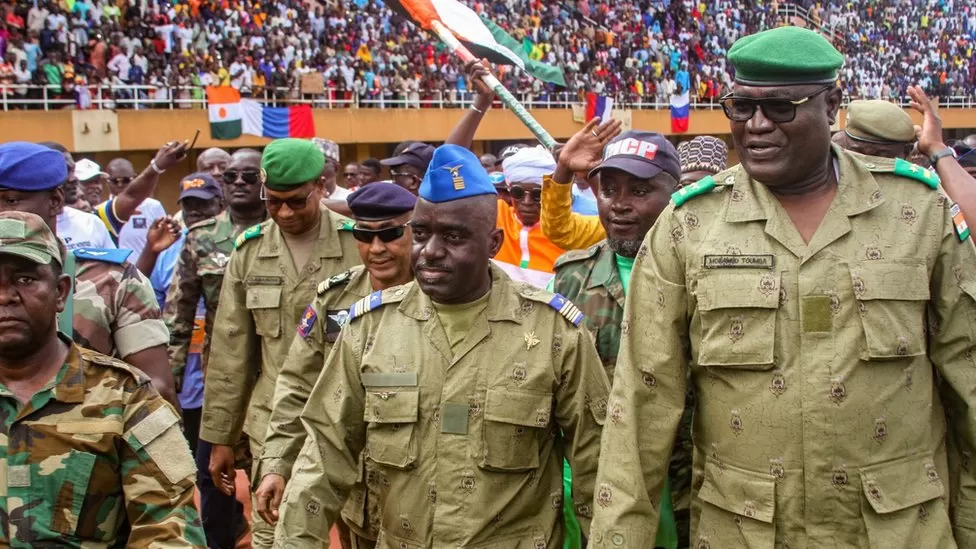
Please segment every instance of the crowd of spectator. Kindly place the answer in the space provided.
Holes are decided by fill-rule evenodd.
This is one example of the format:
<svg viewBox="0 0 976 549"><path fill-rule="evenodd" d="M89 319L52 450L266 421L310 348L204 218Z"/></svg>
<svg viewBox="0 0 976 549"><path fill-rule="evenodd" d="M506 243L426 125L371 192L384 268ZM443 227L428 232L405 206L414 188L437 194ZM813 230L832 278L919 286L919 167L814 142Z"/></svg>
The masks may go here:
<svg viewBox="0 0 976 549"><path fill-rule="evenodd" d="M431 100L454 102L466 97L470 89L457 58L377 0L111 0L3 0L4 14L0 29L0 91L9 103L18 98L57 99L81 109L108 102L110 106L174 105L182 107L200 106L207 85L230 85L249 96L279 100L310 98L299 87L304 73L322 73L326 92L315 96L347 103L420 106ZM566 88L534 79L517 69L502 71L503 82L526 101L575 98L582 90L615 96L619 102L666 104L672 94L689 91L692 102L715 101L731 84L724 53L738 37L772 26L799 23L821 28L848 57L840 83L851 98L902 98L908 85L919 82L934 95L972 97L976 88L976 59L971 52L976 38L976 6L956 0L856 0L823 4L800 0L792 12L776 1L750 0L637 0L465 0L474 10L490 17L518 40L529 39L533 57L564 69Z"/></svg>

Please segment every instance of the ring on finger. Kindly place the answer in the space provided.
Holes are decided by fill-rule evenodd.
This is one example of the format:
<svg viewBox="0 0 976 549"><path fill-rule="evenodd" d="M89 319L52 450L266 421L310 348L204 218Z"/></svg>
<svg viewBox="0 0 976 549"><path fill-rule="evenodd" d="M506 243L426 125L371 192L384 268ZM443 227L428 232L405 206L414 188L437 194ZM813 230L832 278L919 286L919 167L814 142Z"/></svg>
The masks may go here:
<svg viewBox="0 0 976 549"><path fill-rule="evenodd" d="M599 136L595 130L591 130L591 132L590 132L593 136L594 137L599 138Z"/></svg>

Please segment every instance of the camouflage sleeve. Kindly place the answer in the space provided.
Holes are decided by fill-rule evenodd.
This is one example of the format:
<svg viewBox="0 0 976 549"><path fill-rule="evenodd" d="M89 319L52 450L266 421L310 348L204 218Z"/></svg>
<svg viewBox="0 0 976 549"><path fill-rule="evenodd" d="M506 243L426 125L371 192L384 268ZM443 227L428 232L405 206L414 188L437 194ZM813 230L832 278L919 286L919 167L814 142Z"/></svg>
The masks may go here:
<svg viewBox="0 0 976 549"><path fill-rule="evenodd" d="M213 444L234 445L239 440L252 390L260 371L261 359L260 339L256 332L253 316L246 307L245 267L246 255L237 250L231 256L221 290L211 343L211 347L220 351L211 354L205 375L205 393L200 438Z"/></svg>
<svg viewBox="0 0 976 549"><path fill-rule="evenodd" d="M196 468L187 443L181 431L176 413L147 383L135 389L126 405L123 418L125 443L120 456L126 515L131 528L126 547L206 547L202 526L193 499Z"/></svg>
<svg viewBox="0 0 976 549"><path fill-rule="evenodd" d="M607 421L603 433L590 544L594 548L637 547L653 547L659 519L659 511L654 503L660 501L668 471L668 462L684 407L687 382L688 294L685 285L684 262L669 236L676 223L671 205L659 218L645 239L636 261L626 302L620 350L607 411Z"/></svg>
<svg viewBox="0 0 976 549"><path fill-rule="evenodd" d="M973 358L976 345L976 278L971 267L976 261L976 251L970 238L962 242L957 239L948 213L946 213L939 252L932 271L929 311L929 357L941 376L948 420L950 456L950 507L955 539L960 548L976 549L976 473L971 465L976 452L976 365Z"/></svg>
<svg viewBox="0 0 976 549"><path fill-rule="evenodd" d="M168 350L169 359L177 389L181 388L186 362L195 321L197 305L203 292L202 281L197 268L197 238L194 231L190 231L187 235L174 272L171 284L167 292L163 317L170 334Z"/></svg>
<svg viewBox="0 0 976 549"><path fill-rule="evenodd" d="M148 348L165 345L169 342L169 333L163 321L155 294L150 282L134 265L126 263L116 291L115 302L117 309L111 329L119 357L123 359Z"/></svg>
<svg viewBox="0 0 976 549"><path fill-rule="evenodd" d="M556 419L565 438L566 457L571 466L573 486L572 492L576 507L576 513L584 533L589 528L593 508L588 504L593 501L600 447L600 439L605 417L610 384L592 339L583 327L566 329L562 336L563 355L557 371L557 378L561 380L556 393Z"/></svg>
<svg viewBox="0 0 976 549"><path fill-rule="evenodd" d="M280 519L275 540L287 540L294 549L328 548L331 525L336 521L348 493L359 475L359 456L365 444L366 430L364 419L365 396L360 375L361 349L361 336L355 326L345 325L326 362L323 370L331 373L327 376L320 376L311 393L301 419L308 437L297 459L282 502Z"/></svg>
<svg viewBox="0 0 976 549"><path fill-rule="evenodd" d="M278 474L288 479L291 475L292 467L305 439L305 430L299 418L309 398L310 392L323 369L325 357L322 352L325 347L324 318L320 317L306 339L296 334L285 361L278 375L273 400L273 405L259 466L258 479L268 474ZM324 312L317 299L311 306L319 312Z"/></svg>

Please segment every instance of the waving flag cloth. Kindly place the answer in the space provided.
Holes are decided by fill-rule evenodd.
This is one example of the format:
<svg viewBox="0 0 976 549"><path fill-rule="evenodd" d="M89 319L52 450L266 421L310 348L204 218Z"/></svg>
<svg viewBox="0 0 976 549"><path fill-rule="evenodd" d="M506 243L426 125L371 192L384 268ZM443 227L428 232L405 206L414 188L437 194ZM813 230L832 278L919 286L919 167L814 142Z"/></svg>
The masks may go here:
<svg viewBox="0 0 976 549"><path fill-rule="evenodd" d="M673 94L670 100L671 122L671 129L672 133L684 133L688 131L689 125L690 102L689 97L689 91L681 94Z"/></svg>
<svg viewBox="0 0 976 549"><path fill-rule="evenodd" d="M602 121L606 121L611 119L612 115L613 100L612 98L589 92L586 95L586 122L598 117Z"/></svg>
<svg viewBox="0 0 976 549"><path fill-rule="evenodd" d="M311 107L307 105L296 105L288 107L267 107L256 101L246 99L241 101L242 123L242 133L272 138L310 138L315 137L315 126Z"/></svg>
<svg viewBox="0 0 976 549"><path fill-rule="evenodd" d="M435 33L445 45L459 56L465 62L483 57L496 64L513 65L525 69L525 63L522 58L526 53L516 53L522 46L517 46L514 50L504 46L498 42L483 20L470 8L455 0L384 0L391 9L408 18L425 30ZM541 143L551 150L557 144L552 137L502 84L496 77L489 75L484 80L502 101L532 132Z"/></svg>
<svg viewBox="0 0 976 549"><path fill-rule="evenodd" d="M206 87L210 127L212 139L225 140L238 138L242 133L242 117L240 93L235 88L228 86L220 87Z"/></svg>

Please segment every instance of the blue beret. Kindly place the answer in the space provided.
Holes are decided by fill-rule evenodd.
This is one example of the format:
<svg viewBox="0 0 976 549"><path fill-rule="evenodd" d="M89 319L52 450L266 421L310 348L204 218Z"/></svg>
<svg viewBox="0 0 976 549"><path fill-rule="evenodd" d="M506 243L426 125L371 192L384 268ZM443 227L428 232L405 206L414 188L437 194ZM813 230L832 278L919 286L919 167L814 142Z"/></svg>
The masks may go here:
<svg viewBox="0 0 976 549"><path fill-rule="evenodd" d="M408 212L412 211L416 203L416 196L402 187L393 183L383 182L378 182L363 186L347 197L347 203L355 219L363 221L373 221L389 219Z"/></svg>
<svg viewBox="0 0 976 549"><path fill-rule="evenodd" d="M0 188L29 192L44 191L56 188L64 183L68 179L67 163L62 153L44 146L26 142L11 142L0 145Z"/></svg>
<svg viewBox="0 0 976 549"><path fill-rule="evenodd" d="M497 192L487 172L482 166L479 159L468 149L455 145L448 144L438 147L434 152L433 157L419 189L419 197L434 203L447 202L480 195L497 195Z"/></svg>

